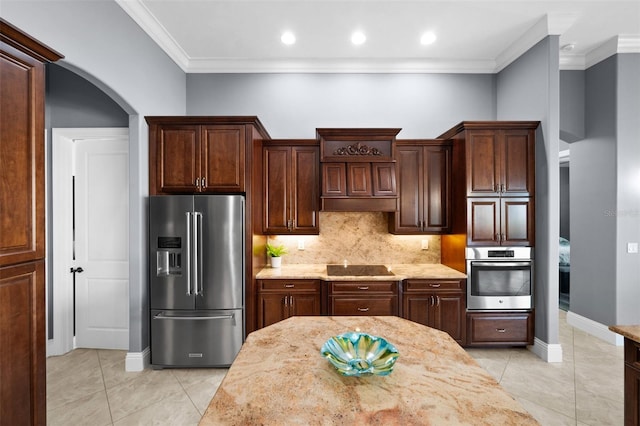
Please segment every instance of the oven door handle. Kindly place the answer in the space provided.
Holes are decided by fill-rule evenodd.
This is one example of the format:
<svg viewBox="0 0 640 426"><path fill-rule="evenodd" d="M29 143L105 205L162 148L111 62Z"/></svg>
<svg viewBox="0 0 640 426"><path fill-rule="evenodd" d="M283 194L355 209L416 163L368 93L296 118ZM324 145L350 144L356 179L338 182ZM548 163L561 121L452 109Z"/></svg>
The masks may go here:
<svg viewBox="0 0 640 426"><path fill-rule="evenodd" d="M481 267L530 267L533 263L530 261L514 262L494 262L475 261L471 262L471 267L476 267L480 266Z"/></svg>

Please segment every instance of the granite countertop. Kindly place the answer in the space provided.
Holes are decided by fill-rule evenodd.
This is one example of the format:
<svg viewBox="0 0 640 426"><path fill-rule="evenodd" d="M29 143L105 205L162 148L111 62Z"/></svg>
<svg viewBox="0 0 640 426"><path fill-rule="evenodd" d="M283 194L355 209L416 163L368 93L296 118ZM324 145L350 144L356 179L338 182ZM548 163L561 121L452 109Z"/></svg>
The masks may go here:
<svg viewBox="0 0 640 426"><path fill-rule="evenodd" d="M640 325L614 325L609 327L609 331L610 330L638 343L640 343Z"/></svg>
<svg viewBox="0 0 640 426"><path fill-rule="evenodd" d="M396 317L335 317L293 317L251 333L218 389L200 422L200 426L242 424L299 425L381 424L390 425L432 424L507 425L537 425L536 420L483 369L447 333ZM387 338L398 350L400 355L392 373L387 376L343 377L319 354L323 343L333 336L358 329L363 332Z"/></svg>
<svg viewBox="0 0 640 426"><path fill-rule="evenodd" d="M410 278L417 279L465 279L467 275L442 264L398 264L386 265L395 275L373 276L328 276L325 264L286 264L279 268L264 267L256 276L257 279L318 279L326 281L397 281Z"/></svg>

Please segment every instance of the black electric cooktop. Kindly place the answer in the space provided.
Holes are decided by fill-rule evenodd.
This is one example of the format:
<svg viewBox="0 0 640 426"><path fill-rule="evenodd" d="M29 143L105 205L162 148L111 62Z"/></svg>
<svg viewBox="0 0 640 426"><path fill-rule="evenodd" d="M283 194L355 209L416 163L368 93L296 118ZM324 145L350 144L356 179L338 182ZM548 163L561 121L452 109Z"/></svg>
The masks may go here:
<svg viewBox="0 0 640 426"><path fill-rule="evenodd" d="M389 271L387 267L383 265L341 265L329 264L327 267L327 274L330 276L394 276L393 272Z"/></svg>

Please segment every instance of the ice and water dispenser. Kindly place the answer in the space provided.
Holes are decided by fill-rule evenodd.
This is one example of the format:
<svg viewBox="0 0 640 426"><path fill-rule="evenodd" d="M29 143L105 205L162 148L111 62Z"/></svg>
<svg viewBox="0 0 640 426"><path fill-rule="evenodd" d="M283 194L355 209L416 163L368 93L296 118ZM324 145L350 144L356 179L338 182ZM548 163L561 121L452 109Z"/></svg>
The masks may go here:
<svg viewBox="0 0 640 426"><path fill-rule="evenodd" d="M182 246L180 237L158 237L157 242L157 276L182 275Z"/></svg>

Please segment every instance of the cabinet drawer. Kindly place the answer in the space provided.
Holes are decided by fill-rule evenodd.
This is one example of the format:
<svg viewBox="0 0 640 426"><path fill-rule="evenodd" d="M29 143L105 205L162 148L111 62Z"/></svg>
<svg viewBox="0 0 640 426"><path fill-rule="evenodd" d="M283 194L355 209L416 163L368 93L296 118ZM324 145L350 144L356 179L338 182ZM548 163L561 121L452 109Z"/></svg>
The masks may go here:
<svg viewBox="0 0 640 426"><path fill-rule="evenodd" d="M404 284L404 291L406 292L429 291L444 290L446 291L457 290L464 291L464 280L406 280Z"/></svg>
<svg viewBox="0 0 640 426"><path fill-rule="evenodd" d="M634 367L640 370L640 343L635 342L625 337L624 343L625 357L624 355L625 362L629 365Z"/></svg>
<svg viewBox="0 0 640 426"><path fill-rule="evenodd" d="M259 280L259 291L284 291L282 290L291 291L320 291L320 281L316 280L279 280Z"/></svg>
<svg viewBox="0 0 640 426"><path fill-rule="evenodd" d="M467 313L467 328L469 341L469 345L520 345L533 344L533 314L525 312L523 313Z"/></svg>
<svg viewBox="0 0 640 426"><path fill-rule="evenodd" d="M393 281L385 281L367 282L360 281L356 282L331 282L331 288L332 294L347 293L383 293L396 294L397 290L397 282Z"/></svg>
<svg viewBox="0 0 640 426"><path fill-rule="evenodd" d="M353 315L376 316L382 316L397 315L397 297L368 297L364 298L352 297L330 297L330 306L330 315L344 315L349 316Z"/></svg>

